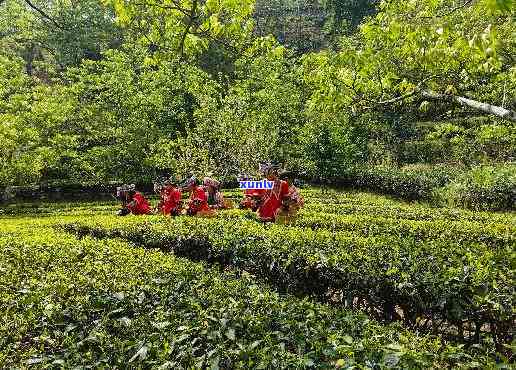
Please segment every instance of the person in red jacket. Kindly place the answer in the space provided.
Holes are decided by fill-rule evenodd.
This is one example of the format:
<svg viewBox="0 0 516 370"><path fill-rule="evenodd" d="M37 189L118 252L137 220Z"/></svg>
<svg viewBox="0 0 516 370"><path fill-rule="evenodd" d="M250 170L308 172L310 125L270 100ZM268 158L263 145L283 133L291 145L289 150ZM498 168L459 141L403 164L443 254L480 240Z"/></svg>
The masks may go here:
<svg viewBox="0 0 516 370"><path fill-rule="evenodd" d="M265 189L244 189L244 196L243 200L239 203L239 208L244 209L251 209L254 213L259 207L262 199L266 191ZM240 175L238 180L243 182L251 179L250 175Z"/></svg>
<svg viewBox="0 0 516 370"><path fill-rule="evenodd" d="M263 173L266 177L268 181L273 181L273 188L266 190L258 210L258 215L263 222L273 222L276 220L276 216L282 206L283 202L287 197L289 192L289 188L288 183L279 179L280 165L273 163L267 163L260 166Z"/></svg>
<svg viewBox="0 0 516 370"><path fill-rule="evenodd" d="M131 185L127 185L117 188L117 197L122 200L123 204L123 208L119 211L118 215L124 216L131 213L135 215L147 215L152 213L149 203L142 193L136 191L134 183Z"/></svg>
<svg viewBox="0 0 516 370"><path fill-rule="evenodd" d="M161 199L157 206L157 211L162 214L166 216L178 216L181 212L181 202L182 194L175 181L168 179L161 184L159 182L155 184L155 192L159 193Z"/></svg>
<svg viewBox="0 0 516 370"><path fill-rule="evenodd" d="M187 214L193 216L199 215L199 216L212 214L212 211L208 204L208 195L206 189L202 186L200 184L196 177L193 176L187 180L184 186L190 193L190 199L188 205Z"/></svg>

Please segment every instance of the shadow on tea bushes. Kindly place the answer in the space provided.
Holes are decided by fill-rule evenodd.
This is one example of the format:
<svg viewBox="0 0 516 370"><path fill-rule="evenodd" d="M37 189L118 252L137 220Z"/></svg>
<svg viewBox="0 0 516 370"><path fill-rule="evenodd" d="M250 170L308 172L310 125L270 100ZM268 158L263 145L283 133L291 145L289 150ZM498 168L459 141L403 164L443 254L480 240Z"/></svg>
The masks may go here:
<svg viewBox="0 0 516 370"><path fill-rule="evenodd" d="M64 229L80 235L90 235L102 238L120 237L148 248L160 248L191 259L235 266L265 279L279 289L326 300L328 291L342 291L342 303L350 307L363 309L382 320L402 320L410 327L424 329L426 325L440 332L448 333L451 326L463 327L454 335L456 340L474 343L493 341L498 350L511 341L512 309L514 305L512 283L513 275L506 261L511 260L514 243L508 241L493 248L479 241L464 242L463 238L431 238L424 240L394 235L360 236L342 232L273 225L264 226L246 219L214 220L182 218L167 220L155 219L144 221L133 219L120 220L108 218L94 222L79 222L63 225Z"/></svg>
<svg viewBox="0 0 516 370"><path fill-rule="evenodd" d="M134 248L119 240L78 239L42 228L39 233L0 236L0 270L0 308L4 314L0 319L0 366L6 368L20 367L55 368L87 367L96 368L314 368L328 369L337 367L418 368L460 366L495 366L485 349L466 351L459 346L445 345L439 340L411 333L397 325L383 326L370 320L364 315L273 292L266 287L260 286L247 273L237 277L229 273L220 273L204 266L158 252Z"/></svg>

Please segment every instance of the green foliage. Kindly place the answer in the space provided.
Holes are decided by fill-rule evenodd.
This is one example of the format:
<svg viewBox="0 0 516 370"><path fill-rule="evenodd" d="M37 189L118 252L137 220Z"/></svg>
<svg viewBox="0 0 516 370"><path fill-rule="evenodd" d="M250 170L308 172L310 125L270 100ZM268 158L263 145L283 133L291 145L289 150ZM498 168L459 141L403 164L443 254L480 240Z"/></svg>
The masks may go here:
<svg viewBox="0 0 516 370"><path fill-rule="evenodd" d="M425 162L430 163L441 162L445 157L448 162L456 162L470 164L510 161L516 154L516 126L512 124L506 124L490 119L470 119L451 122L444 122L432 125L432 129L420 134L418 139L403 143L401 150L401 160L405 162Z"/></svg>
<svg viewBox="0 0 516 370"><path fill-rule="evenodd" d="M235 266L263 278L278 289L321 297L332 291L341 291L345 305L364 309L381 319L391 320L401 313L406 324L416 327L427 319L432 321L443 320L449 324L496 322L496 333L486 334L485 341L492 334L495 342L506 341L512 313L511 272L506 260L511 258L515 234L510 219L496 223L467 221L468 213L458 214L459 220L451 223L444 215L432 221L422 221L415 209L416 220L398 220L405 215L393 209L388 218L358 216L364 212L364 208L351 216L337 216L334 212L326 214L314 213L309 208L300 218L298 225L289 227L273 225L264 226L244 217L229 213L225 219L213 220L180 218L171 220L150 220L105 218L86 222L67 223L64 228L82 235L90 235L102 238L122 238L148 248L159 248L190 259ZM377 214L373 208L368 208L371 215Z"/></svg>
<svg viewBox="0 0 516 370"><path fill-rule="evenodd" d="M255 22L255 33L260 37L272 35L283 45L293 50L298 53L303 53L321 49L327 46L331 39L327 33L325 25L325 21L329 16L328 10L319 1L301 0L256 0L254 16Z"/></svg>
<svg viewBox="0 0 516 370"><path fill-rule="evenodd" d="M106 182L111 180L140 182L152 180L156 169L175 169L175 162L167 160L176 154L167 152L167 148L185 136L188 131L195 126L200 118L196 112L208 110L216 105L217 85L204 73L198 69L172 64L165 64L158 70L141 66L141 55L136 50L132 55L114 51L106 54L104 60L85 62L79 69L70 69L67 74L67 83L50 86L35 84L21 72L21 64L13 64L6 59L1 60L9 68L2 76L10 90L5 91L7 105L0 112L6 119L1 122L14 128L2 132L11 137L3 141L6 165L0 183L8 185L56 179L78 182Z"/></svg>
<svg viewBox="0 0 516 370"><path fill-rule="evenodd" d="M69 204L49 218L35 220L19 219L1 219L0 248L3 257L0 261L0 307L4 313L0 320L0 366L5 367L122 367L126 366L174 368L178 367L245 368L261 368L363 366L426 368L433 366L496 366L485 347L471 351L429 336L415 334L397 325L380 325L363 314L285 294L279 294L264 286L248 273L237 271L225 272L154 250L139 249L120 240L99 240L86 237L79 240L49 227L57 222L69 221L84 222L98 204ZM141 220L127 220L123 225L138 224ZM73 217L68 211L73 209L76 213Z"/></svg>
<svg viewBox="0 0 516 370"><path fill-rule="evenodd" d="M64 92L65 88L59 85L53 86L39 85L36 80L25 75L22 71L22 62L18 59L11 60L0 56L0 79L4 88L1 92L4 98L0 106L0 123L2 139L0 146L2 154L2 168L0 172L0 182L2 186L9 185L34 183L46 177L48 173L58 167L65 167L67 158L74 158L73 150L77 144L77 135L67 129L67 124L74 111L74 104Z"/></svg>
<svg viewBox="0 0 516 370"><path fill-rule="evenodd" d="M149 182L160 172L205 175L209 170L225 181L244 171L253 174L261 160L274 159L312 179L371 190L409 200L422 200L475 209L515 209L515 126L499 118L468 119L486 114L456 105L449 96L458 95L514 110L516 85L514 22L514 0L457 1L453 0L394 1L323 1L331 17L319 21L286 14L284 29L295 30L300 25L326 27L333 49L298 56L307 46L302 33L292 36L297 46L293 51L271 37L253 37L253 0L125 1L121 0L51 1L0 0L0 187L50 182L104 184L112 181ZM514 215L431 208L358 193L347 194L309 189L303 193L307 202L295 223L287 226L260 224L252 212L236 210L220 212L217 219L114 218L114 203L13 205L0 208L0 367L272 368L391 368L503 367L510 361L514 305ZM420 94L427 89L444 95L436 101ZM309 41L318 48L328 42L318 36ZM399 323L379 325L374 320ZM239 200L239 191L227 195Z"/></svg>
<svg viewBox="0 0 516 370"><path fill-rule="evenodd" d="M449 205L475 209L502 210L516 210L516 165L512 164L497 166L482 166L476 167L465 173L443 188L438 191L438 196L445 203Z"/></svg>
<svg viewBox="0 0 516 370"><path fill-rule="evenodd" d="M235 0L209 1L190 0L175 2L171 4L152 1L145 1L137 3L130 3L120 0L102 0L102 2L115 8L118 24L128 27L132 39L139 45L150 48L151 52L147 60L148 63L158 63L162 60L181 59L195 56L209 47L211 42L229 43L235 48L239 48L245 43L252 28L251 16L254 0Z"/></svg>
<svg viewBox="0 0 516 370"><path fill-rule="evenodd" d="M513 161L515 144L514 125L498 118L464 119L479 114L447 102L422 99L421 90L462 95L514 110L513 92L516 86L515 43L512 28L514 1L484 1L460 3L448 0L362 2L326 1L324 5L335 18L323 20L340 24L346 19L358 30L341 38L339 50L325 50L300 56L271 37L260 38L252 35L253 1L122 2L88 0L75 7L70 1L48 2L32 1L46 16L19 0L0 3L0 79L2 131L0 185L5 186L52 181L105 183L109 181L148 182L160 172L170 172L180 176L193 172L201 176L210 170L225 181L242 172L254 173L260 160L274 159L314 180L329 180L411 199L430 199L432 191L452 178L438 169L398 170L408 163L458 163L465 166ZM270 5L294 9L297 3L280 1ZM376 168L377 163L393 167Z"/></svg>
<svg viewBox="0 0 516 370"><path fill-rule="evenodd" d="M98 0L88 0L77 2L64 0L52 2L36 0L30 2L37 10L22 0L9 0L0 5L0 45L6 48L2 52L13 52L25 59L27 72L44 76L52 70L52 65L62 68L79 65L83 59L99 60L102 53L110 48L117 47L121 44L122 38L121 30L113 23L114 13L110 8L102 6ZM38 62L43 65L36 65Z"/></svg>
<svg viewBox="0 0 516 370"><path fill-rule="evenodd" d="M340 184L360 189L365 189L398 197L402 199L411 200L431 200L435 189L445 185L458 174L459 168L441 166L413 165L400 168L390 166L360 167L347 171L343 172L337 180Z"/></svg>
<svg viewBox="0 0 516 370"><path fill-rule="evenodd" d="M349 122L349 117L344 116L338 121L334 121L335 118L329 118L325 119L319 116L310 121L310 124L305 125L303 133L301 137L305 162L303 167L308 170L311 177L318 180L325 179L333 179L340 178L342 174L352 171L359 165L365 162L367 155L367 143L365 135L359 127L353 127L353 124Z"/></svg>
<svg viewBox="0 0 516 370"><path fill-rule="evenodd" d="M31 105L27 95L31 88L31 80L21 72L23 62L19 59L9 59L0 56L0 154L0 184L8 185L18 183L25 183L34 181L37 177L39 160L35 159L33 153L22 152L16 149L20 146L31 146L37 135L34 129L22 126L18 112L27 108Z"/></svg>
<svg viewBox="0 0 516 370"><path fill-rule="evenodd" d="M271 159L285 161L290 168L301 166L299 142L299 130L305 122L302 91L296 83L297 75L288 58L290 53L271 38L257 40L235 63L235 82L222 94L219 106L207 105L200 107L196 112L196 125L190 129L172 154L178 167L182 166L184 172L192 171L201 174L213 170L221 179L234 180L236 175L244 171L252 174L256 172L260 161Z"/></svg>
<svg viewBox="0 0 516 370"><path fill-rule="evenodd" d="M457 139L449 145L432 141L421 143L421 152L404 146L406 142L422 141L413 135L419 121L438 121L457 117L456 121L460 126L465 120L460 115L482 115L482 112L472 112L444 101L427 101L422 98L421 91L430 90L465 96L484 102L514 109L514 61L515 41L512 29L513 4L495 6L487 1L460 4L455 1L382 1L377 15L368 19L361 25L357 34L341 39L341 50L335 53L323 52L302 56L304 82L310 87L309 107L332 117L337 117L344 112L370 120L369 138L376 148L384 148L371 156L381 164L382 152L396 164L419 161L444 162L457 159L468 163L478 161L509 160L515 143L508 143L514 130L507 126L504 139L500 129L489 135L491 142L478 145L477 133L469 131L464 143ZM489 125L504 126L506 122L494 120Z"/></svg>
<svg viewBox="0 0 516 370"><path fill-rule="evenodd" d="M438 205L469 208L477 210L515 210L515 186L514 179L516 172L513 164L508 164L493 166L480 166L469 169L463 166L421 165L411 165L399 168L391 166L352 167L341 172L334 180L336 184L350 188L366 190L388 195L407 200L422 200Z"/></svg>
<svg viewBox="0 0 516 370"><path fill-rule="evenodd" d="M69 74L73 82L73 93L78 101L78 114L74 117L79 127L84 127L83 142L80 150L85 163L84 176L97 181L105 181L113 179L128 181L151 181L155 168L170 168L175 166L173 162L164 163L171 155L166 152L168 144L185 135L189 128L196 125L196 109L213 104L216 92L213 84L204 73L197 69L173 64L165 64L159 69L141 66L141 54L137 52L133 56L113 51L104 61L85 63L82 68Z"/></svg>

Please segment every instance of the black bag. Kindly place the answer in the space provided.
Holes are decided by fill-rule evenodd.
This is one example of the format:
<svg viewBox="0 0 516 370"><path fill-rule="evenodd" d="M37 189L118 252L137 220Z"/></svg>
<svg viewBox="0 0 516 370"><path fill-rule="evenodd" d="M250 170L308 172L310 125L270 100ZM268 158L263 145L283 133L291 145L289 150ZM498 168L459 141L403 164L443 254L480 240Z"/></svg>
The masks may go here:
<svg viewBox="0 0 516 370"><path fill-rule="evenodd" d="M117 212L117 216L126 216L130 214L131 213L129 209L127 208L123 208L121 209Z"/></svg>

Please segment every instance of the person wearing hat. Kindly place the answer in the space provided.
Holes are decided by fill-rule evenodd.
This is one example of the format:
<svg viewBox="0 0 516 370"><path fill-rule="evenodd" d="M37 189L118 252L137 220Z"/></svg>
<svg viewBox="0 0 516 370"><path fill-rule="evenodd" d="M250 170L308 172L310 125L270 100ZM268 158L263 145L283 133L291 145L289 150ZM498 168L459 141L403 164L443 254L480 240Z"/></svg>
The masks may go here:
<svg viewBox="0 0 516 370"><path fill-rule="evenodd" d="M123 216L130 214L139 215L147 215L152 213L149 203L142 193L136 191L136 188L134 184L129 185L124 185L118 188L117 189L117 198L122 201L122 209L118 213L118 215Z"/></svg>
<svg viewBox="0 0 516 370"><path fill-rule="evenodd" d="M161 199L157 207L158 212L166 216L178 216L181 212L181 201L182 195L181 191L178 187L176 181L172 179L165 179L165 180L155 183L155 192L160 194Z"/></svg>
<svg viewBox="0 0 516 370"><path fill-rule="evenodd" d="M274 222L278 211L281 207L288 194L289 190L288 183L279 179L280 165L276 163L269 163L260 164L261 171L268 181L272 181L273 185L272 189L266 190L258 210L258 215L263 222Z"/></svg>
<svg viewBox="0 0 516 370"><path fill-rule="evenodd" d="M207 192L208 196L208 205L213 209L226 209L230 208L229 203L225 200L221 191L220 190L220 186L221 186L220 182L210 177L205 177L203 180L204 187Z"/></svg>
<svg viewBox="0 0 516 370"><path fill-rule="evenodd" d="M183 188L189 191L190 195L190 199L188 205L187 214L193 216L198 215L202 215L210 212L211 210L208 204L208 197L206 189L202 186L201 186L199 181L194 175L184 182Z"/></svg>

